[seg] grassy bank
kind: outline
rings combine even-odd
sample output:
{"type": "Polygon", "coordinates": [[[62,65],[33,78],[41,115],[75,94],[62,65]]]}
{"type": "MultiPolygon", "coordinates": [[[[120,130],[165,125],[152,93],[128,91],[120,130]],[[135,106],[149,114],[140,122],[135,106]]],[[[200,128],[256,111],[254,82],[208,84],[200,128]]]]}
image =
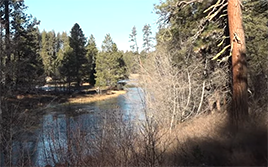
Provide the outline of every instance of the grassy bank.
{"type": "Polygon", "coordinates": [[[99,101],[106,100],[106,99],[118,97],[119,95],[124,94],[127,92],[123,90],[120,91],[112,91],[108,93],[103,94],[99,94],[79,95],[75,97],[71,97],[67,98],[67,102],[63,104],[69,103],[67,104],[81,104],[94,102],[99,101]]]}

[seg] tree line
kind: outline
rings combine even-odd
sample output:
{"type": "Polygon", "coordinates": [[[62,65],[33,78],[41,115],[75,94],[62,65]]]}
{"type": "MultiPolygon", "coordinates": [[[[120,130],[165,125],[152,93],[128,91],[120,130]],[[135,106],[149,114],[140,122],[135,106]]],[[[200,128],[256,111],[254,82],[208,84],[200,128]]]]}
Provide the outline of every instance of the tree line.
{"type": "Polygon", "coordinates": [[[105,36],[101,46],[101,51],[97,48],[94,36],[91,34],[88,41],[84,34],[81,27],[76,23],[72,28],[69,37],[66,32],[56,34],[53,30],[48,32],[44,31],[41,34],[40,56],[43,64],[44,75],[63,82],[66,82],[70,85],[74,81],[78,87],[82,83],[88,83],[92,86],[96,85],[99,86],[115,86],[118,80],[128,78],[129,73],[137,73],[137,60],[139,54],[146,58],[146,54],[153,48],[152,44],[153,40],[150,25],[146,24],[143,31],[144,35],[143,51],[139,53],[136,39],[137,35],[135,25],[130,35],[130,41],[135,43],[129,47],[133,50],[131,51],[120,51],[109,33],[105,36]]]}
{"type": "MultiPolygon", "coordinates": [[[[56,83],[65,83],[70,87],[73,83],[78,87],[83,83],[88,83],[92,86],[114,86],[118,80],[127,78],[129,73],[137,72],[136,58],[139,53],[136,38],[136,28],[134,27],[131,33],[130,42],[135,42],[135,46],[131,45],[132,51],[123,52],[118,49],[110,34],[106,34],[100,50],[97,48],[94,36],[92,35],[87,39],[82,30],[79,24],[75,23],[69,34],[66,32],[57,33],[53,30],[40,32],[38,26],[40,22],[35,18],[25,13],[27,7],[23,1],[1,1],[2,5],[1,12],[2,17],[0,30],[1,40],[1,46],[0,50],[1,54],[0,64],[1,78],[1,82],[2,91],[6,90],[13,91],[22,90],[26,91],[32,89],[37,85],[41,85],[45,84],[45,78],[51,78],[56,83]]],[[[143,29],[144,35],[144,51],[140,53],[144,55],[152,48],[152,33],[149,25],[146,24],[143,29]]]]}

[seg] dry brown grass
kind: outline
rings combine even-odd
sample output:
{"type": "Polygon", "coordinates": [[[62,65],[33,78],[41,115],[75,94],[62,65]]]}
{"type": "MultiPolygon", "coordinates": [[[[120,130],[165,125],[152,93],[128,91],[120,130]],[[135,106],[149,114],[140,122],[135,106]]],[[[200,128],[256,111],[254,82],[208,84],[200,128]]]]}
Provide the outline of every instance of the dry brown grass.
{"type": "Polygon", "coordinates": [[[126,91],[111,91],[110,93],[102,94],[86,95],[82,95],[74,97],[72,97],[68,98],[68,103],[71,104],[77,104],[90,103],[92,102],[105,100],[111,98],[118,97],[118,96],[126,93],[126,91]]]}
{"type": "MultiPolygon", "coordinates": [[[[186,165],[225,166],[225,165],[232,166],[267,166],[267,124],[268,114],[264,113],[257,115],[251,115],[251,119],[248,121],[240,124],[237,129],[233,124],[231,124],[226,113],[215,113],[217,114],[202,115],[191,120],[180,124],[175,127],[172,132],[162,137],[162,145],[169,141],[168,147],[163,159],[166,161],[162,164],[169,165],[186,165]]],[[[162,129],[162,131],[169,131],[166,129],[162,129]]]]}

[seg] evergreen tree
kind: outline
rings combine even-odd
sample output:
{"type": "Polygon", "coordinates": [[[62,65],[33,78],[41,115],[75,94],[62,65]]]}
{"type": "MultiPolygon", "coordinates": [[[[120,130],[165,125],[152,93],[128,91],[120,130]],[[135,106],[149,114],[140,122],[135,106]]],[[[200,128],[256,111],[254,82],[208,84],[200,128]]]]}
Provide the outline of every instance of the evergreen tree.
{"type": "Polygon", "coordinates": [[[10,152],[12,152],[13,141],[17,139],[13,137],[19,135],[13,130],[16,114],[20,111],[17,105],[14,106],[10,105],[8,101],[1,101],[6,97],[11,95],[14,96],[18,91],[26,92],[31,91],[38,82],[39,76],[42,75],[42,68],[40,58],[38,53],[39,51],[39,31],[36,26],[40,23],[38,21],[25,13],[26,6],[23,1],[16,1],[6,0],[0,2],[1,25],[1,29],[5,27],[5,38],[1,37],[1,48],[2,54],[0,55],[1,65],[1,81],[1,88],[5,86],[5,89],[0,90],[0,127],[1,131],[0,138],[2,156],[1,157],[1,165],[6,166],[16,165],[9,159],[12,159],[10,152]]]}
{"type": "Polygon", "coordinates": [[[102,52],[108,52],[106,53],[111,52],[116,48],[113,48],[114,44],[114,43],[110,35],[111,34],[106,34],[106,35],[101,47],[102,48],[102,52]]]}
{"type": "Polygon", "coordinates": [[[153,46],[152,42],[153,38],[151,35],[152,35],[151,26],[148,24],[144,25],[144,26],[142,30],[143,32],[143,47],[147,53],[148,53],[153,46]]]}
{"type": "Polygon", "coordinates": [[[73,82],[76,78],[76,71],[74,70],[75,68],[75,64],[72,62],[75,62],[75,58],[76,59],[73,53],[73,51],[71,47],[65,51],[64,54],[63,58],[61,62],[61,65],[60,70],[61,76],[64,76],[64,79],[65,77],[68,84],[69,92],[70,90],[72,80],[73,82]]]}
{"type": "Polygon", "coordinates": [[[123,59],[126,65],[127,72],[127,76],[128,75],[132,73],[137,73],[138,71],[138,56],[141,56],[136,52],[128,51],[123,54],[123,59]]]}
{"type": "MultiPolygon", "coordinates": [[[[190,71],[194,71],[190,76],[195,79],[195,84],[192,84],[189,90],[196,90],[195,95],[188,98],[186,110],[181,113],[176,114],[174,117],[180,121],[186,117],[182,115],[187,115],[189,110],[196,110],[192,108],[199,105],[200,107],[196,108],[197,112],[202,111],[201,109],[206,107],[210,110],[221,110],[221,104],[230,99],[228,91],[230,80],[226,79],[229,75],[228,66],[228,61],[221,64],[220,59],[230,55],[229,54],[228,50],[222,54],[218,61],[212,60],[214,56],[221,52],[229,43],[226,12],[226,7],[219,7],[213,8],[215,1],[205,0],[200,3],[196,1],[191,1],[194,3],[189,3],[186,1],[179,0],[179,1],[172,0],[161,3],[159,6],[156,6],[157,12],[160,16],[160,30],[157,35],[157,39],[156,54],[166,53],[169,58],[171,67],[170,72],[174,71],[178,71],[178,78],[182,77],[186,73],[190,71]],[[214,93],[216,92],[220,92],[220,98],[211,100],[209,96],[219,96],[214,93]],[[209,94],[203,94],[203,90],[199,88],[203,85],[205,85],[209,94]],[[220,12],[215,16],[222,16],[220,17],[214,17],[213,12],[209,10],[220,12]],[[204,103],[196,104],[196,101],[204,101],[204,103]],[[221,78],[216,74],[221,72],[221,78]],[[217,104],[216,106],[211,105],[210,103],[217,104]],[[209,15],[207,13],[211,13],[211,17],[206,15],[209,15]]],[[[156,71],[159,63],[161,68],[161,63],[158,59],[162,59],[160,55],[156,60],[156,71]]],[[[161,75],[162,71],[158,71],[161,75]]],[[[172,90],[176,92],[176,89],[172,90]]]]}
{"type": "Polygon", "coordinates": [[[58,63],[60,64],[61,62],[64,58],[64,54],[68,52],[71,49],[69,43],[69,38],[66,32],[61,32],[63,33],[59,35],[59,47],[58,47],[59,49],[57,55],[58,55],[57,58],[58,63]]]}
{"type": "Polygon", "coordinates": [[[98,53],[98,50],[96,44],[95,39],[93,35],[91,35],[87,45],[86,48],[87,52],[86,56],[87,60],[87,66],[86,68],[88,72],[88,76],[87,74],[86,76],[89,80],[90,85],[94,86],[95,84],[95,76],[96,70],[95,72],[96,62],[96,57],[98,53]]]}
{"type": "Polygon", "coordinates": [[[69,38],[70,46],[72,49],[72,54],[70,54],[74,57],[70,60],[74,60],[71,62],[73,67],[74,65],[74,73],[73,73],[76,78],[77,86],[80,86],[80,84],[84,75],[85,75],[85,70],[84,66],[86,62],[86,48],[85,50],[86,39],[80,26],[76,23],[72,28],[70,33],[71,35],[69,38]]]}
{"type": "MultiPolygon", "coordinates": [[[[198,60],[204,63],[204,70],[205,78],[210,78],[213,82],[212,88],[219,88],[223,90],[229,85],[230,92],[233,91],[233,109],[235,113],[230,113],[237,118],[247,114],[247,63],[250,64],[250,76],[253,76],[252,81],[255,96],[264,97],[264,89],[266,81],[264,75],[267,70],[267,59],[263,56],[267,55],[267,40],[267,2],[260,0],[247,0],[243,1],[244,11],[242,16],[240,11],[236,11],[236,16],[232,18],[235,13],[227,13],[227,6],[230,7],[235,2],[234,8],[241,7],[241,1],[228,1],[228,4],[223,1],[213,1],[205,0],[201,2],[195,1],[188,2],[186,1],[167,1],[156,7],[157,13],[161,15],[162,27],[157,36],[157,44],[161,47],[165,46],[169,53],[173,55],[174,65],[180,67],[186,67],[198,60]],[[211,74],[228,66],[228,64],[230,68],[231,58],[234,66],[229,69],[236,70],[229,74],[231,80],[225,80],[220,83],[216,80],[211,79],[211,74]],[[246,43],[243,36],[241,20],[232,21],[235,19],[240,19],[243,17],[244,21],[245,35],[246,43]],[[248,63],[245,55],[245,42],[247,45],[247,54],[250,61],[248,63]],[[238,52],[230,54],[232,52],[243,45],[238,52]],[[241,40],[241,44],[237,43],[241,40]],[[229,56],[234,54],[237,56],[229,56]],[[263,91],[259,91],[261,87],[263,91]],[[239,59],[234,60],[235,57],[239,59]]],[[[228,12],[232,11],[229,7],[228,12]]],[[[263,101],[258,99],[258,102],[263,101]]]]}
{"type": "Polygon", "coordinates": [[[139,50],[137,43],[137,31],[135,25],[132,29],[132,31],[130,35],[129,34],[130,42],[133,44],[129,46],[131,47],[129,48],[131,48],[133,52],[137,52],[138,54],[138,48],[139,50]]]}
{"type": "Polygon", "coordinates": [[[4,64],[2,64],[5,68],[4,73],[8,73],[7,77],[4,77],[9,84],[9,88],[14,90],[20,87],[20,89],[24,83],[24,87],[28,89],[34,85],[34,83],[38,82],[37,79],[42,73],[42,67],[40,63],[39,50],[39,31],[37,27],[36,27],[40,22],[25,13],[27,7],[24,2],[10,1],[5,1],[4,6],[9,10],[5,10],[5,17],[6,39],[5,54],[3,57],[5,59],[4,64]]]}
{"type": "Polygon", "coordinates": [[[57,80],[61,78],[59,69],[60,67],[60,56],[62,55],[59,55],[60,51],[61,48],[63,44],[61,43],[63,43],[61,38],[61,34],[59,33],[58,32],[56,36],[55,49],[55,53],[56,57],[55,55],[56,58],[54,62],[54,75],[56,80],[57,78],[57,80]]]}
{"type": "Polygon", "coordinates": [[[96,84],[99,86],[115,86],[118,80],[121,79],[125,78],[126,70],[125,64],[123,58],[123,53],[119,51],[118,52],[117,46],[112,40],[110,34],[107,34],[103,42],[102,47],[102,51],[97,55],[96,62],[96,84]]]}
{"type": "Polygon", "coordinates": [[[17,88],[22,88],[22,87],[26,88],[31,89],[37,84],[42,83],[42,78],[41,81],[39,77],[43,75],[43,67],[41,57],[39,53],[39,48],[40,50],[39,43],[40,38],[38,29],[35,25],[35,23],[32,24],[27,26],[27,28],[23,30],[18,30],[20,31],[16,32],[13,40],[14,44],[13,54],[14,56],[14,61],[13,65],[15,66],[14,70],[16,73],[14,74],[15,84],[17,88]]]}
{"type": "Polygon", "coordinates": [[[75,60],[73,59],[75,59],[72,53],[73,50],[72,49],[69,44],[69,38],[66,32],[63,32],[60,37],[60,48],[59,50],[57,59],[60,76],[60,78],[67,82],[69,86],[69,92],[70,90],[71,82],[75,79],[74,68],[74,64],[71,63],[75,60]]]}
{"type": "Polygon", "coordinates": [[[53,77],[55,74],[56,68],[57,50],[56,46],[57,44],[56,35],[54,31],[50,31],[48,32],[44,31],[42,32],[41,47],[41,52],[40,52],[42,59],[44,67],[45,73],[48,76],[53,77]]]}
{"type": "Polygon", "coordinates": [[[266,76],[268,72],[268,61],[267,57],[268,53],[268,44],[267,40],[268,36],[268,25],[267,27],[268,19],[268,5],[267,1],[252,0],[248,0],[244,2],[245,11],[243,14],[243,18],[245,31],[245,35],[247,47],[247,58],[250,69],[249,70],[249,88],[253,93],[255,99],[258,99],[259,105],[263,105],[267,104],[268,96],[266,96],[268,93],[266,89],[268,81],[266,76]]]}
{"type": "Polygon", "coordinates": [[[248,116],[248,94],[247,90],[248,90],[247,72],[246,49],[244,30],[243,28],[242,13],[240,4],[240,0],[234,0],[228,2],[228,22],[230,38],[230,43],[232,48],[231,52],[232,56],[232,77],[233,81],[232,90],[232,107],[231,116],[232,114],[234,120],[243,120],[244,116],[248,116]]]}

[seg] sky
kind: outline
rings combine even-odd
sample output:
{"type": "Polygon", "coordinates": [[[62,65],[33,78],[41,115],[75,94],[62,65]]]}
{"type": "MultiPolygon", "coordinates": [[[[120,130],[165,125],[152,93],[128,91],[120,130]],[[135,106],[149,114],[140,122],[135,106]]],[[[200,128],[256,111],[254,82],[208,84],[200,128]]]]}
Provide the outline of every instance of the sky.
{"type": "Polygon", "coordinates": [[[119,49],[125,51],[130,49],[129,35],[133,27],[136,26],[137,30],[137,40],[139,48],[142,48],[142,38],[143,36],[142,29],[145,24],[150,24],[154,37],[157,30],[157,23],[158,15],[155,14],[154,9],[154,4],[159,4],[159,0],[25,0],[25,4],[29,7],[26,12],[41,21],[39,27],[40,31],[44,30],[49,31],[54,30],[56,33],[66,31],[68,34],[75,23],[79,24],[85,36],[89,38],[92,33],[95,38],[97,46],[100,49],[106,34],[110,34],[113,40],[117,45],[119,49]]]}

